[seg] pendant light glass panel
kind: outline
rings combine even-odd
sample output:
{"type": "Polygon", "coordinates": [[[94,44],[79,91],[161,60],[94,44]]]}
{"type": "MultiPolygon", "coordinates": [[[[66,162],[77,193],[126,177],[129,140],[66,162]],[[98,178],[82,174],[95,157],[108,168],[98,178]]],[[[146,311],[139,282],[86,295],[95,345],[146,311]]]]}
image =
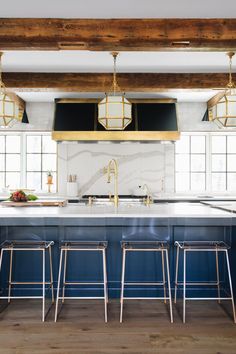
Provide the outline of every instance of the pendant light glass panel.
{"type": "Polygon", "coordinates": [[[123,96],[107,96],[98,104],[98,112],[99,122],[103,125],[106,130],[121,130],[125,129],[127,125],[131,123],[132,117],[132,106],[130,102],[123,96]]]}
{"type": "Polygon", "coordinates": [[[113,80],[112,94],[105,95],[105,98],[100,101],[98,105],[98,120],[101,125],[107,130],[124,130],[127,126],[127,125],[131,123],[132,119],[132,106],[130,102],[125,98],[124,94],[118,94],[116,93],[119,88],[116,78],[116,59],[118,54],[117,52],[113,52],[114,65],[113,80]]]}
{"type": "Polygon", "coordinates": [[[225,94],[219,101],[216,105],[212,107],[211,112],[212,110],[212,120],[220,127],[236,127],[236,94],[225,94]]]}
{"type": "Polygon", "coordinates": [[[3,91],[1,92],[0,93],[0,127],[8,128],[9,127],[13,126],[18,120],[18,113],[19,115],[18,107],[14,101],[3,91]]]}
{"type": "Polygon", "coordinates": [[[6,92],[5,86],[2,80],[2,76],[1,59],[3,53],[0,53],[0,127],[3,128],[8,128],[14,125],[17,121],[22,121],[19,117],[19,109],[17,104],[16,103],[6,92]]]}
{"type": "Polygon", "coordinates": [[[223,96],[210,110],[210,120],[214,121],[219,127],[232,128],[236,128],[236,90],[235,85],[232,79],[232,58],[234,55],[233,51],[229,53],[227,53],[227,54],[229,58],[229,82],[227,85],[227,87],[223,96]]]}

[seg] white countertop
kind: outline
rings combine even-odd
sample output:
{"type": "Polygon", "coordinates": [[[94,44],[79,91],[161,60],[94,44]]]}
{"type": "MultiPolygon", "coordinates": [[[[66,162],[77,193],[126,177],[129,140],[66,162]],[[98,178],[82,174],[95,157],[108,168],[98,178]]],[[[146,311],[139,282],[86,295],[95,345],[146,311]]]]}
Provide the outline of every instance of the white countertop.
{"type": "Polygon", "coordinates": [[[95,205],[91,206],[87,205],[68,205],[64,207],[8,207],[0,206],[0,218],[11,218],[15,217],[24,218],[61,218],[59,217],[68,218],[82,218],[97,217],[101,218],[112,217],[140,217],[144,218],[148,217],[173,218],[181,217],[202,218],[217,218],[222,217],[227,218],[231,218],[232,214],[226,211],[210,207],[210,206],[198,203],[182,203],[167,203],[153,204],[149,206],[120,203],[119,207],[117,209],[112,205],[95,205]]]}

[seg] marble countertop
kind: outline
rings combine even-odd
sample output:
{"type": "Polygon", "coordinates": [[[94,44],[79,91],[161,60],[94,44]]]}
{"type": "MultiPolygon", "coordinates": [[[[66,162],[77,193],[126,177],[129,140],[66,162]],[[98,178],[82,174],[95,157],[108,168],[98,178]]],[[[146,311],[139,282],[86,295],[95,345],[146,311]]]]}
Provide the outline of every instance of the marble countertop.
{"type": "Polygon", "coordinates": [[[180,202],[176,203],[167,203],[153,204],[149,206],[121,203],[117,209],[112,205],[95,205],[91,206],[87,205],[68,205],[64,207],[8,207],[0,206],[0,218],[114,218],[118,217],[133,218],[189,218],[187,217],[196,218],[231,218],[233,214],[226,211],[214,208],[209,205],[198,203],[183,203],[180,202]]]}

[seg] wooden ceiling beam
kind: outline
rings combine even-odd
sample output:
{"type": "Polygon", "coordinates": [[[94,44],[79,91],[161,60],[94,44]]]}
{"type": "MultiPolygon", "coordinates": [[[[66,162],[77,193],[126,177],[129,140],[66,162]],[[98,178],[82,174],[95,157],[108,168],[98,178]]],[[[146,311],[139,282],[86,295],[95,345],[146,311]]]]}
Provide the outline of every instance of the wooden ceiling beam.
{"type": "MultiPolygon", "coordinates": [[[[7,88],[14,92],[21,91],[46,92],[105,92],[110,90],[112,82],[112,74],[108,73],[41,73],[5,72],[3,75],[3,80],[7,88]]],[[[224,89],[228,81],[228,73],[119,73],[117,78],[120,89],[129,92],[159,92],[171,90],[187,90],[191,91],[195,90],[200,91],[208,90],[214,88],[224,89]]],[[[236,73],[234,73],[233,78],[236,82],[236,73]]]]}
{"type": "Polygon", "coordinates": [[[158,51],[162,50],[173,51],[193,50],[202,51],[219,51],[236,50],[236,18],[228,19],[56,19],[34,18],[0,18],[0,50],[86,50],[109,51],[113,50],[124,51],[158,51]]]}

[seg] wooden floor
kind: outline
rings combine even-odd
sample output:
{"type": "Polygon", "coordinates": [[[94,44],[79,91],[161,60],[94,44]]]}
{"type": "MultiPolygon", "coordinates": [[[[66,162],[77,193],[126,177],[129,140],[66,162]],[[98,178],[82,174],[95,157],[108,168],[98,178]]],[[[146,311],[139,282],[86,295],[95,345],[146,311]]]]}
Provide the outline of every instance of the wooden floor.
{"type": "Polygon", "coordinates": [[[169,354],[177,353],[186,354],[215,354],[236,353],[236,326],[229,315],[231,309],[228,302],[226,309],[215,302],[192,302],[187,305],[187,322],[184,326],[181,321],[181,301],[174,307],[174,324],[170,324],[169,320],[168,309],[163,303],[152,301],[133,301],[125,304],[123,325],[119,323],[119,303],[113,300],[109,305],[109,321],[106,325],[103,321],[103,304],[98,301],[68,301],[63,307],[57,323],[53,323],[54,307],[49,313],[45,324],[40,321],[41,312],[39,303],[35,301],[17,300],[9,305],[0,315],[0,354],[44,354],[48,353],[65,354],[107,354],[119,353],[136,354],[162,353],[169,354]]]}

